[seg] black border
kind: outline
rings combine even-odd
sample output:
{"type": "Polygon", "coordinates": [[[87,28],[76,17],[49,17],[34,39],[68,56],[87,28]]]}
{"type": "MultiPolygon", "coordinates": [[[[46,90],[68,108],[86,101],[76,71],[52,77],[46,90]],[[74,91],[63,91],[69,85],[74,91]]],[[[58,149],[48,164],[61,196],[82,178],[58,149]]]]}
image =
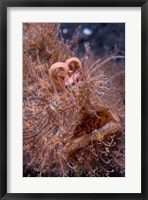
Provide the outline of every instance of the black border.
{"type": "Polygon", "coordinates": [[[19,199],[23,200],[30,199],[53,199],[57,200],[72,199],[70,200],[79,199],[102,199],[106,200],[117,199],[127,200],[131,199],[136,200],[148,200],[148,194],[147,190],[148,186],[147,182],[148,180],[148,137],[148,127],[147,122],[148,108],[147,104],[148,98],[148,68],[147,70],[148,61],[147,57],[148,53],[148,0],[40,0],[0,0],[0,199],[19,199]],[[51,194],[41,194],[30,193],[26,194],[20,193],[21,194],[12,193],[14,194],[7,193],[7,129],[7,7],[46,7],[51,7],[55,6],[56,7],[94,7],[92,6],[99,7],[141,7],[142,25],[141,34],[142,32],[142,50],[141,54],[142,58],[142,78],[141,76],[142,84],[141,88],[142,92],[141,98],[142,102],[141,106],[142,110],[142,117],[141,121],[142,125],[142,142],[141,140],[142,148],[142,173],[142,191],[140,194],[136,193],[132,194],[128,193],[120,194],[116,193],[112,194],[103,194],[105,193],[97,194],[51,194]]]}

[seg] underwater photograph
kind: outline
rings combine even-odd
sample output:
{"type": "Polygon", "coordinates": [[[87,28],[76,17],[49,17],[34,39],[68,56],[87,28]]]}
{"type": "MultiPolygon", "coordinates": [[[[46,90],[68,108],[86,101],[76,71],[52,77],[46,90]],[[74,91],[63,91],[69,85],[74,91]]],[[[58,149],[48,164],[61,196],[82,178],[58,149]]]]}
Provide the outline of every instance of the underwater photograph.
{"type": "Polygon", "coordinates": [[[23,108],[23,177],[125,177],[125,73],[125,23],[23,23],[23,108]]]}

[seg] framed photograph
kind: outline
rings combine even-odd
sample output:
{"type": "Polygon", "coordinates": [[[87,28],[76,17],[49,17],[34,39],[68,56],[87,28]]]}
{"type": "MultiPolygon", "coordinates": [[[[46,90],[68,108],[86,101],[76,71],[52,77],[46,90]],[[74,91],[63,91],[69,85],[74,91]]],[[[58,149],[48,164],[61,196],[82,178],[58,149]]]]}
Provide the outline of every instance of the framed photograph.
{"type": "Polygon", "coordinates": [[[147,22],[148,2],[144,0],[124,0],[118,1],[114,0],[106,1],[95,0],[89,1],[55,1],[51,0],[35,1],[1,0],[0,5],[0,45],[1,58],[0,73],[0,139],[1,143],[0,148],[0,199],[107,199],[139,199],[148,200],[147,185],[148,178],[147,125],[147,61],[146,57],[148,44],[147,39],[147,22]]]}

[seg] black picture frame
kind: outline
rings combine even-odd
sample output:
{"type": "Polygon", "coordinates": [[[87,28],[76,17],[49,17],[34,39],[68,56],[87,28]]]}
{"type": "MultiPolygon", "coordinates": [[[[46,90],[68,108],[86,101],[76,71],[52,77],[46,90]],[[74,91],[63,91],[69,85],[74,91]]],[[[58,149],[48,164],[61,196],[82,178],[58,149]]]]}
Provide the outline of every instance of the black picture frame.
{"type": "Polygon", "coordinates": [[[82,0],[44,0],[40,1],[36,0],[1,0],[0,3],[0,199],[22,199],[20,200],[29,199],[55,199],[59,200],[63,199],[107,199],[105,200],[114,199],[123,199],[127,200],[129,199],[140,200],[138,199],[144,200],[148,199],[148,189],[147,191],[148,183],[147,185],[148,179],[148,127],[147,122],[148,116],[148,108],[147,104],[148,100],[148,71],[147,67],[148,61],[147,57],[148,51],[148,1],[146,0],[82,0]],[[68,194],[46,194],[39,193],[41,194],[30,193],[26,194],[20,193],[7,193],[7,138],[7,116],[7,99],[7,71],[9,70],[7,67],[7,8],[10,7],[54,7],[60,6],[59,7],[97,7],[141,7],[142,25],[142,50],[141,54],[142,58],[142,78],[141,76],[142,84],[142,97],[141,95],[142,103],[141,107],[142,109],[142,120],[141,118],[142,128],[141,133],[142,141],[141,145],[142,149],[142,159],[141,163],[142,167],[141,176],[142,182],[141,189],[141,193],[123,193],[125,194],[118,193],[106,194],[102,193],[88,194],[68,194]]]}

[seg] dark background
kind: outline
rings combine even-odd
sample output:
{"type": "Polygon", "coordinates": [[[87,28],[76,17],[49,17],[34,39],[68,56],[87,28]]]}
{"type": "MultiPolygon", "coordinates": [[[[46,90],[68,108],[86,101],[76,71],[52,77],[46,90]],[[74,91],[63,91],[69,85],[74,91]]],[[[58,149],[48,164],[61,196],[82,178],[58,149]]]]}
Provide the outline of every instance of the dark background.
{"type": "Polygon", "coordinates": [[[79,51],[84,54],[84,44],[85,42],[89,42],[91,48],[97,57],[98,56],[103,57],[107,54],[111,54],[118,49],[117,55],[125,55],[125,23],[81,23],[83,24],[77,23],[61,23],[61,25],[62,35],[65,41],[70,40],[73,35],[74,35],[76,29],[80,24],[81,26],[81,27],[79,35],[79,51]]]}

